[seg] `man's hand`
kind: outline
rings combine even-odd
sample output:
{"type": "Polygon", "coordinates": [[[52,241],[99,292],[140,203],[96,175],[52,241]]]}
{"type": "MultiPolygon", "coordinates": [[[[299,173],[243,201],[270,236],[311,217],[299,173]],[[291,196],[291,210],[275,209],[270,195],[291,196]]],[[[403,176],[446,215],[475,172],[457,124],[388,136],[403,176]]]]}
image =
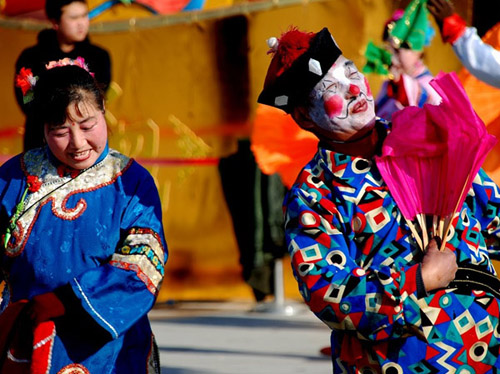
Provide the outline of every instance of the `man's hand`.
{"type": "Polygon", "coordinates": [[[442,251],[439,251],[438,246],[435,239],[432,239],[426,249],[426,252],[423,258],[421,271],[422,277],[426,291],[431,291],[435,289],[444,288],[455,278],[455,274],[458,268],[455,254],[450,250],[446,248],[442,251]]]}
{"type": "Polygon", "coordinates": [[[442,29],[443,21],[446,18],[452,15],[454,11],[453,5],[449,1],[445,0],[428,0],[427,5],[428,10],[434,17],[440,29],[442,29]]]}

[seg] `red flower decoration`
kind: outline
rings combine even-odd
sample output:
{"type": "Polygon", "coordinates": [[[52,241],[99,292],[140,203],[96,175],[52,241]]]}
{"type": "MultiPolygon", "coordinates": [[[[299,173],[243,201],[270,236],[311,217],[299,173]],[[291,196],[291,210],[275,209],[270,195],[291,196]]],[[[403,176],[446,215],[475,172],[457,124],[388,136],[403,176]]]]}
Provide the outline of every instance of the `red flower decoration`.
{"type": "Polygon", "coordinates": [[[42,184],[42,183],[38,177],[36,176],[29,175],[27,178],[27,180],[28,188],[29,192],[33,193],[37,192],[40,188],[42,184]]]}
{"type": "Polygon", "coordinates": [[[17,87],[21,88],[23,95],[27,95],[26,94],[32,87],[34,77],[32,72],[30,68],[27,69],[23,67],[20,70],[19,74],[17,74],[15,79],[15,83],[17,87]]]}

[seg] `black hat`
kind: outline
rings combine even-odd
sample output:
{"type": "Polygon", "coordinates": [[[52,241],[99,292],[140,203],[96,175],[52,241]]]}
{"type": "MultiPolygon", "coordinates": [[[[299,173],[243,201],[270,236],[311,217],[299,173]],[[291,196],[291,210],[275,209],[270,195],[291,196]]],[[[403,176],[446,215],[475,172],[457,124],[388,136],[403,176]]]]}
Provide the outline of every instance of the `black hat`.
{"type": "Polygon", "coordinates": [[[342,53],[327,28],[324,28],[316,34],[306,33],[293,29],[283,34],[280,39],[272,38],[267,41],[274,55],[267,73],[263,90],[258,98],[258,102],[281,109],[289,113],[297,106],[305,102],[315,85],[323,78],[334,63],[342,53]]]}

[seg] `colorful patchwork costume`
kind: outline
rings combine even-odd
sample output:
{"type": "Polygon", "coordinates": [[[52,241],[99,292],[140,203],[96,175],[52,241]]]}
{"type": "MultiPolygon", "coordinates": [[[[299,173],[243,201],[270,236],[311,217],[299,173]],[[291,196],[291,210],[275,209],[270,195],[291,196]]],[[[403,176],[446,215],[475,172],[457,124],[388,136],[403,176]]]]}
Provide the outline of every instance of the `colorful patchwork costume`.
{"type": "Polygon", "coordinates": [[[66,312],[63,316],[55,319],[55,325],[42,343],[47,348],[46,362],[37,362],[38,368],[47,373],[132,373],[159,373],[156,346],[147,316],[154,303],[163,277],[167,251],[161,220],[162,214],[158,193],[151,175],[138,163],[107,147],[93,166],[83,171],[65,171],[46,147],[29,151],[6,162],[0,169],[0,228],[3,234],[25,189],[27,176],[37,176],[42,183],[39,191],[28,193],[21,215],[0,263],[8,285],[2,300],[2,306],[40,294],[53,291],[63,302],[66,312]]]}
{"type": "MultiPolygon", "coordinates": [[[[331,342],[334,373],[496,373],[500,366],[499,299],[481,289],[451,287],[422,294],[420,267],[422,253],[414,241],[402,215],[372,160],[344,155],[327,150],[320,145],[316,155],[303,170],[285,200],[287,243],[301,294],[313,312],[332,329],[331,342]]],[[[499,227],[500,190],[484,172],[480,171],[454,225],[453,232],[446,245],[456,253],[459,268],[472,264],[490,274],[496,274],[490,260],[500,256],[499,227]]],[[[377,128],[384,133],[387,125],[378,120],[377,128]]]]}

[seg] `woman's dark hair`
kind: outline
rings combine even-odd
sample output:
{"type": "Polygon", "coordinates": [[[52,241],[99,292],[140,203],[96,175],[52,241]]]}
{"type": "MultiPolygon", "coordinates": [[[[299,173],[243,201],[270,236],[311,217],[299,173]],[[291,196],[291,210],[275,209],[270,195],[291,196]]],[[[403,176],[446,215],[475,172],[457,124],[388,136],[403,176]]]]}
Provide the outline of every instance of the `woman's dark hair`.
{"type": "Polygon", "coordinates": [[[62,7],[63,7],[70,4],[74,2],[81,2],[86,4],[88,2],[85,0],[46,0],[45,6],[45,10],[47,18],[50,20],[55,20],[59,23],[62,13],[62,7]]]}
{"type": "Polygon", "coordinates": [[[92,100],[96,107],[104,112],[104,95],[98,84],[91,74],[84,69],[73,65],[56,67],[41,73],[39,79],[34,88],[34,113],[41,124],[47,124],[51,126],[63,124],[67,118],[67,108],[70,103],[92,100]]]}

